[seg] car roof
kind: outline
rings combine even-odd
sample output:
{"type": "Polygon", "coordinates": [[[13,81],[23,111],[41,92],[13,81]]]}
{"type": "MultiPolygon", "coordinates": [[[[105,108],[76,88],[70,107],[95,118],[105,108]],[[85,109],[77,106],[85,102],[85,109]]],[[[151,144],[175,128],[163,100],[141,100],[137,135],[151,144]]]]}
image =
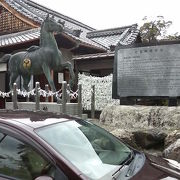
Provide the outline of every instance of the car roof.
{"type": "Polygon", "coordinates": [[[15,111],[11,110],[0,110],[0,123],[3,122],[7,124],[8,122],[8,124],[21,126],[25,128],[26,126],[29,127],[34,128],[32,129],[38,128],[49,125],[57,123],[61,123],[66,121],[75,120],[76,118],[74,117],[62,114],[58,114],[50,112],[40,111],[35,111],[37,112],[32,111],[18,110],[15,111]]]}

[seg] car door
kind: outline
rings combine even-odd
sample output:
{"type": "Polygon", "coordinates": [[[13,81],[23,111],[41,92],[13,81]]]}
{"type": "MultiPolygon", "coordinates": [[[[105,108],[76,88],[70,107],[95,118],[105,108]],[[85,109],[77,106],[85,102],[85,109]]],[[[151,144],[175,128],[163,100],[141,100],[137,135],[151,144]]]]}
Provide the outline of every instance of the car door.
{"type": "Polygon", "coordinates": [[[62,171],[54,165],[53,164],[49,159],[40,153],[40,151],[30,144],[26,142],[23,137],[23,140],[17,136],[17,133],[15,134],[11,132],[5,131],[0,128],[0,179],[4,180],[8,179],[15,180],[33,180],[37,178],[37,177],[44,176],[52,177],[52,179],[62,180],[66,180],[68,179],[62,171]]]}

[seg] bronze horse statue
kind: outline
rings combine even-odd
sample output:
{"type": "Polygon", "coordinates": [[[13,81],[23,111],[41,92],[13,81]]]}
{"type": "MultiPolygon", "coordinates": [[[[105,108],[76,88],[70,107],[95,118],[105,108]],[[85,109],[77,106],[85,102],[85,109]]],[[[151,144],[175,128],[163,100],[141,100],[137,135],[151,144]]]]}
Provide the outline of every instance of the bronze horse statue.
{"type": "Polygon", "coordinates": [[[64,60],[61,51],[59,50],[53,33],[56,32],[62,32],[64,27],[62,23],[57,23],[53,18],[48,15],[44,21],[41,26],[40,37],[40,41],[39,46],[32,46],[25,51],[22,51],[12,55],[10,54],[5,54],[1,61],[5,62],[9,61],[8,64],[8,69],[10,73],[10,81],[9,85],[11,90],[13,85],[19,75],[21,75],[23,79],[23,85],[24,89],[28,91],[28,85],[30,81],[31,77],[31,75],[45,74],[46,77],[51,88],[51,90],[55,92],[56,90],[55,86],[50,74],[51,70],[59,71],[65,68],[69,69],[71,81],[70,79],[70,84],[73,84],[75,76],[74,73],[72,66],[70,62],[64,60]]]}

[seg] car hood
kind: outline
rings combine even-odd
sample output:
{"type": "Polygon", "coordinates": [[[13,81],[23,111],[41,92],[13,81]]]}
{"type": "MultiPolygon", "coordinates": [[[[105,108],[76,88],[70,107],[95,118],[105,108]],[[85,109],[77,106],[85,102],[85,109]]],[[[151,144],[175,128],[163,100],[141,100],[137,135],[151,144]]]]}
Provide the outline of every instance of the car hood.
{"type": "Polygon", "coordinates": [[[140,180],[138,179],[147,180],[157,179],[160,180],[176,180],[180,179],[180,163],[179,163],[176,161],[168,159],[165,159],[161,157],[157,157],[152,155],[146,155],[146,160],[144,165],[140,171],[131,179],[136,180],[140,180]]]}

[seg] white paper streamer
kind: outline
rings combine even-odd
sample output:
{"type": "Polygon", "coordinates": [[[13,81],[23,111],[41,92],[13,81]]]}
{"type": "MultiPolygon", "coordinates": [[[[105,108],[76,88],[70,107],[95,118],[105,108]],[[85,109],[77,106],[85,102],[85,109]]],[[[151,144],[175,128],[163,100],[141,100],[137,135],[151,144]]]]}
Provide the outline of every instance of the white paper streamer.
{"type": "MultiPolygon", "coordinates": [[[[60,90],[56,92],[48,91],[48,92],[40,88],[38,89],[40,96],[45,97],[50,97],[55,95],[58,98],[62,98],[62,89],[60,89],[60,90]]],[[[28,97],[29,98],[31,94],[31,96],[35,96],[36,95],[35,90],[34,88],[33,90],[26,92],[28,91],[22,91],[19,89],[17,89],[17,94],[24,97],[28,97]]],[[[70,99],[77,99],[78,97],[78,90],[74,92],[70,89],[71,90],[67,90],[67,94],[69,95],[70,99]]],[[[3,92],[0,91],[0,97],[7,98],[5,97],[10,97],[10,95],[13,95],[13,91],[7,92],[9,93],[3,92]]]]}
{"type": "Polygon", "coordinates": [[[111,73],[109,76],[101,77],[88,76],[83,74],[79,74],[78,77],[79,82],[77,83],[82,84],[82,105],[85,110],[91,110],[91,94],[92,90],[90,86],[95,85],[95,109],[100,111],[109,104],[119,104],[119,100],[116,100],[112,99],[112,80],[113,76],[111,73]]]}
{"type": "Polygon", "coordinates": [[[11,91],[7,93],[5,92],[0,91],[0,97],[6,98],[4,97],[10,97],[11,91]]]}

